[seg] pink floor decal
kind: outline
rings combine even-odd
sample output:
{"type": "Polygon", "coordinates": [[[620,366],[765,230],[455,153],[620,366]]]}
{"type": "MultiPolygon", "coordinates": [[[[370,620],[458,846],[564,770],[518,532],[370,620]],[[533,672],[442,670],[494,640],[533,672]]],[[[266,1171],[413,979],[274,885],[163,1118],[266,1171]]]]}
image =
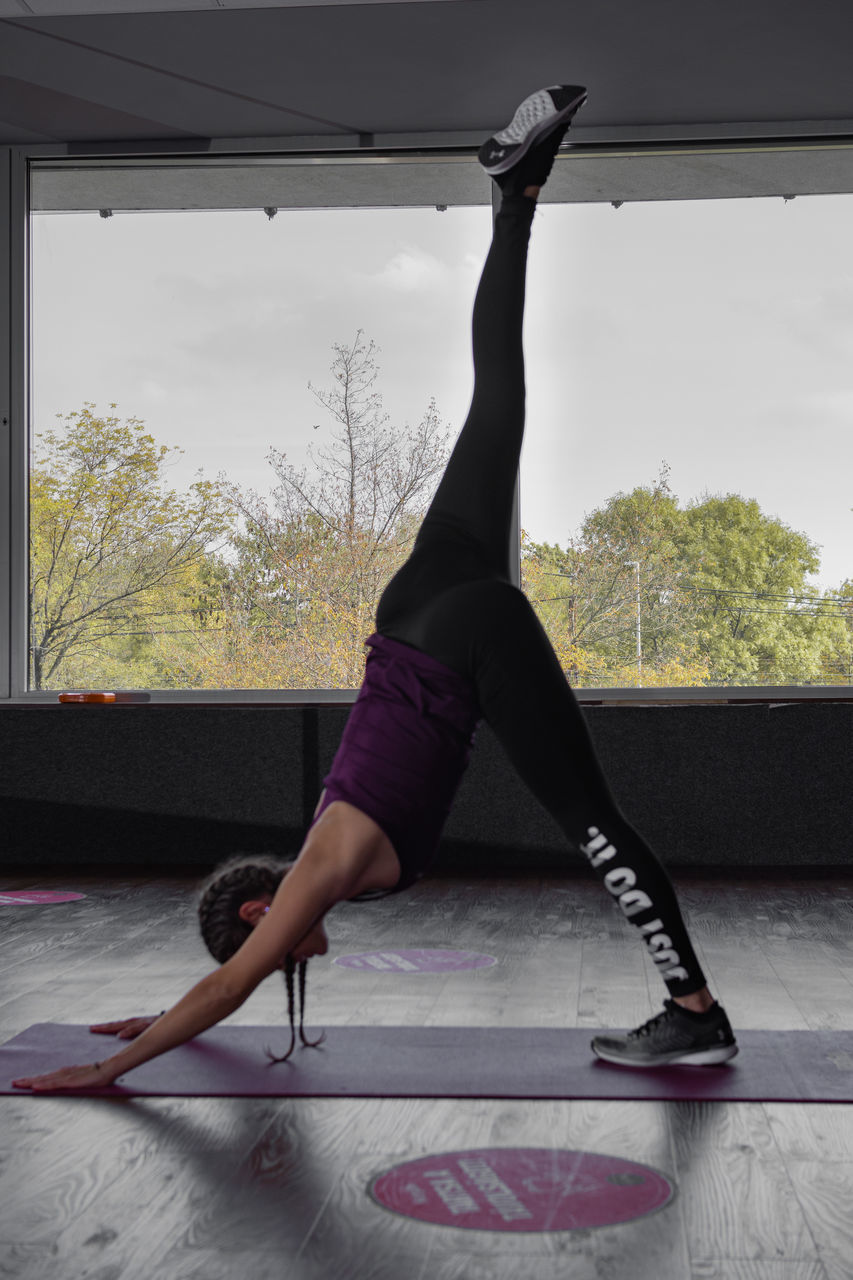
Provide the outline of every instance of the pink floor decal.
{"type": "Polygon", "coordinates": [[[613,1225],[645,1216],[668,1205],[674,1194],[674,1185],[656,1169],[614,1156],[575,1151],[534,1148],[493,1148],[436,1154],[396,1166],[375,1179],[368,1190],[375,1201],[394,1212],[419,1221],[458,1228],[510,1232],[542,1232],[575,1230],[613,1225]]]}
{"type": "Polygon", "coordinates": [[[437,949],[392,949],[344,956],[335,959],[334,964],[345,968],[367,971],[392,973],[442,973],[490,967],[498,964],[495,957],[475,952],[437,949]]]}
{"type": "Polygon", "coordinates": [[[0,891],[0,906],[9,905],[40,905],[73,901],[84,899],[86,895],[74,892],[31,890],[23,890],[19,891],[0,891]]]}

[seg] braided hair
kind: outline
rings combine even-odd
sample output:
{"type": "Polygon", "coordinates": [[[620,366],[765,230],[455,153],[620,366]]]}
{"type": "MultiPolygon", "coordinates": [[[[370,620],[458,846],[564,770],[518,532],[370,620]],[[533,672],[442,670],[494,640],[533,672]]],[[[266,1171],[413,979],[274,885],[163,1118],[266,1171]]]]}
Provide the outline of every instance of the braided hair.
{"type": "MultiPolygon", "coordinates": [[[[281,1056],[275,1056],[269,1048],[265,1046],[265,1053],[270,1061],[270,1065],[287,1061],[295,1048],[296,1038],[294,1012],[294,978],[296,963],[289,955],[285,962],[284,976],[286,981],[291,1040],[287,1052],[281,1056]]],[[[299,1012],[298,1035],[303,1046],[316,1048],[326,1039],[323,1031],[315,1041],[308,1040],[304,1031],[305,990],[306,986],[307,961],[302,959],[299,963],[299,1012]]]]}
{"type": "MultiPolygon", "coordinates": [[[[274,896],[284,876],[293,865],[295,859],[283,860],[266,855],[238,855],[219,866],[201,886],[198,907],[199,920],[202,937],[210,953],[222,965],[235,954],[252,932],[253,926],[239,918],[240,907],[250,899],[265,896],[274,896]]],[[[291,1036],[290,1046],[284,1056],[275,1057],[267,1047],[266,1053],[271,1063],[287,1061],[293,1051],[296,1041],[294,983],[296,962],[288,955],[284,968],[291,1036]]],[[[308,1047],[317,1047],[325,1038],[323,1034],[315,1041],[308,1040],[304,1031],[304,1019],[307,961],[302,959],[299,963],[299,1015],[298,1032],[301,1043],[308,1047]]]]}

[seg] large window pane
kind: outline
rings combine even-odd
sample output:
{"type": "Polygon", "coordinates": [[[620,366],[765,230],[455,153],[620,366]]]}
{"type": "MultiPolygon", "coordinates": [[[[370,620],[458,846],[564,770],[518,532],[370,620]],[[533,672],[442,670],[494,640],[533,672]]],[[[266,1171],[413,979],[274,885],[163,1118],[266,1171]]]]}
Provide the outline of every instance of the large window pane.
{"type": "Polygon", "coordinates": [[[528,427],[522,470],[523,576],[573,683],[579,686],[850,684],[853,671],[853,524],[850,477],[853,472],[853,272],[849,243],[853,195],[820,195],[793,199],[731,199],[544,206],[534,227],[527,315],[528,427]]]}
{"type": "MultiPolygon", "coordinates": [[[[369,157],[112,163],[39,161],[32,180],[31,687],[340,688],[358,684],[374,600],[404,551],[471,396],[470,308],[490,232],[490,185],[470,156],[369,157]],[[420,480],[395,516],[396,484],[411,461],[420,480]],[[347,459],[354,457],[361,488],[348,503],[347,459]],[[386,445],[384,474],[370,472],[386,445]]],[[[739,199],[733,193],[850,189],[850,151],[797,147],[695,155],[575,154],[557,165],[534,228],[526,325],[528,429],[522,468],[523,575],[573,684],[583,687],[851,684],[853,667],[849,489],[853,278],[845,244],[853,195],[739,199]]]]}
{"type": "MultiPolygon", "coordinates": [[[[69,175],[69,212],[56,212],[59,173],[49,174],[52,211],[32,214],[31,688],[344,688],[358,685],[373,608],[382,587],[401,560],[436,482],[449,441],[466,414],[471,391],[470,308],[491,228],[488,183],[478,174],[481,207],[287,208],[280,189],[268,208],[165,211],[79,208],[74,175],[69,175]]],[[[363,203],[370,177],[358,171],[363,203]]]]}

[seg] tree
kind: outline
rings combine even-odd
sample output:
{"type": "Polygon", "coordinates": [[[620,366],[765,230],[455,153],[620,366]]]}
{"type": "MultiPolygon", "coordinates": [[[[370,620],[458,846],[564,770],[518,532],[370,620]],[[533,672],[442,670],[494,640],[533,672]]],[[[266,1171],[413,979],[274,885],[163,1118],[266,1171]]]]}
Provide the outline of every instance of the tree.
{"type": "Polygon", "coordinates": [[[32,683],[35,688],[103,682],[106,671],[112,683],[133,684],[132,674],[153,631],[177,626],[187,630],[186,618],[198,593],[197,574],[202,562],[227,534],[232,521],[218,486],[199,479],[184,495],[166,486],[165,471],[169,457],[180,450],[157,444],[140,419],[97,415],[95,405],[87,402],[81,411],[60,416],[65,430],[39,433],[30,485],[30,528],[31,562],[30,607],[32,683]]]}
{"type": "Polygon", "coordinates": [[[709,657],[713,683],[800,683],[820,677],[823,650],[842,634],[843,625],[834,606],[805,580],[820,568],[819,548],[804,534],[795,531],[781,521],[763,514],[757,502],[735,494],[707,496],[688,505],[678,540],[684,575],[680,588],[703,603],[698,636],[701,650],[709,657]]]}
{"type": "Polygon", "coordinates": [[[571,683],[588,685],[700,684],[707,675],[707,667],[694,640],[697,605],[677,590],[682,568],[676,539],[684,518],[668,483],[669,469],[664,462],[654,484],[612,496],[604,506],[587,515],[565,549],[524,539],[522,549],[523,583],[549,634],[571,683]],[[642,665],[638,670],[636,640],[638,607],[642,634],[642,665]],[[638,602],[636,563],[640,565],[638,602]]]}
{"type": "Polygon", "coordinates": [[[735,495],[701,497],[682,509],[668,485],[668,468],[664,465],[654,485],[615,495],[585,518],[578,534],[563,548],[525,542],[523,553],[524,580],[572,683],[591,685],[711,685],[832,681],[851,664],[851,613],[835,595],[824,596],[806,581],[820,567],[817,547],[803,534],[762,513],[757,502],[735,495]],[[636,644],[637,609],[641,619],[642,665],[638,671],[636,644]],[[640,564],[638,600],[635,562],[640,564]]]}
{"type": "Polygon", "coordinates": [[[331,390],[310,389],[332,420],[331,434],[325,443],[308,449],[309,468],[295,469],[283,450],[271,449],[267,458],[277,482],[269,499],[219,478],[243,525],[232,541],[235,558],[222,596],[227,628],[214,655],[201,656],[200,682],[259,687],[354,687],[362,680],[364,660],[363,638],[370,632],[381,590],[406,557],[446,460],[449,440],[432,399],[416,428],[391,429],[376,385],[378,348],[358,330],[351,346],[334,344],[331,390]]]}
{"type": "Polygon", "coordinates": [[[833,623],[832,629],[825,628],[821,656],[821,673],[816,683],[853,684],[853,579],[846,579],[829,601],[825,597],[822,606],[833,623]]]}

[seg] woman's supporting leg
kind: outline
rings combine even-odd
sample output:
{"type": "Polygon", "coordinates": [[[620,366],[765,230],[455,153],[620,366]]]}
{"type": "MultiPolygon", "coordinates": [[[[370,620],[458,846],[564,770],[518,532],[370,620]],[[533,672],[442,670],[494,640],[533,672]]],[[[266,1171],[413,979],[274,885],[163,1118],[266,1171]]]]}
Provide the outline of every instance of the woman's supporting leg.
{"type": "MultiPolygon", "coordinates": [[[[678,1000],[705,989],[706,981],[688,935],[670,878],[650,847],[619,810],[597,758],[585,720],[545,632],[524,594],[507,583],[483,582],[452,592],[454,609],[444,619],[443,642],[465,651],[484,717],[491,726],[520,777],[557,822],[571,844],[579,848],[628,921],[636,927],[670,994],[678,1000]]],[[[439,647],[442,637],[434,620],[434,644],[439,647]]]]}

